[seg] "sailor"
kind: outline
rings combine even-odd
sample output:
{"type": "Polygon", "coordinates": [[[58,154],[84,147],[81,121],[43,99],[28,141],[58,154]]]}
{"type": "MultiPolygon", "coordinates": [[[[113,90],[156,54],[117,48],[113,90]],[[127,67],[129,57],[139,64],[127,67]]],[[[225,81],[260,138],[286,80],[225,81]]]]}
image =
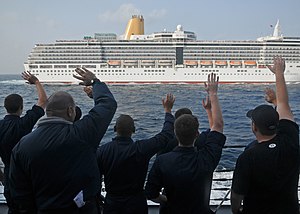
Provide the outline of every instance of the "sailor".
{"type": "Polygon", "coordinates": [[[18,206],[20,213],[33,214],[60,214],[64,213],[89,214],[98,214],[96,199],[97,194],[100,190],[99,181],[100,177],[96,159],[96,150],[110,123],[117,108],[117,104],[112,94],[105,83],[96,78],[95,74],[84,68],[76,68],[77,73],[74,77],[82,81],[81,85],[92,85],[95,105],[83,118],[75,122],[76,112],[76,108],[75,103],[71,95],[66,92],[62,91],[57,92],[50,96],[46,108],[47,117],[40,120],[35,131],[22,138],[20,142],[16,145],[12,152],[10,176],[12,197],[18,206]]]}
{"type": "Polygon", "coordinates": [[[13,148],[19,141],[22,137],[31,132],[34,126],[38,120],[45,114],[44,109],[46,104],[47,98],[46,94],[42,85],[36,77],[30,73],[25,71],[22,74],[23,79],[28,81],[28,83],[36,86],[38,97],[37,103],[29,110],[27,111],[25,115],[21,117],[23,110],[23,99],[20,95],[16,94],[11,94],[6,97],[4,101],[4,106],[8,114],[0,122],[0,155],[5,167],[4,170],[4,196],[5,196],[8,208],[8,213],[11,214],[17,213],[17,209],[14,204],[12,200],[9,185],[9,177],[10,161],[11,153],[13,148]]]}
{"type": "Polygon", "coordinates": [[[170,152],[157,157],[149,173],[145,188],[147,197],[153,201],[159,203],[163,201],[167,203],[171,214],[194,213],[199,213],[208,214],[212,212],[209,207],[210,195],[210,191],[206,191],[206,186],[211,186],[212,178],[213,173],[220,160],[223,146],[225,143],[226,137],[222,134],[223,130],[223,118],[217,95],[218,87],[218,77],[214,74],[208,75],[208,81],[205,85],[211,103],[212,117],[212,126],[202,150],[197,151],[194,146],[195,140],[199,134],[198,130],[199,126],[197,118],[192,115],[185,114],[176,119],[175,124],[175,134],[180,145],[170,152]],[[163,187],[167,196],[165,196],[159,193],[163,187]]]}
{"type": "Polygon", "coordinates": [[[274,57],[274,66],[268,66],[271,71],[275,74],[276,82],[276,89],[277,111],[271,105],[261,105],[247,112],[247,116],[252,120],[252,130],[256,138],[258,143],[245,151],[240,155],[237,161],[233,177],[231,199],[231,207],[234,214],[242,212],[247,213],[264,214],[268,213],[273,214],[299,214],[298,195],[299,165],[299,127],[295,122],[288,100],[288,94],[284,76],[285,66],[285,60],[279,57],[274,57]]]}
{"type": "Polygon", "coordinates": [[[100,147],[97,152],[97,157],[100,174],[104,176],[105,189],[107,193],[105,199],[104,214],[116,213],[123,214],[144,214],[148,213],[148,210],[146,198],[144,194],[144,184],[148,168],[149,160],[171,140],[174,136],[174,118],[171,111],[176,98],[171,94],[169,94],[162,101],[165,113],[165,120],[162,131],[150,138],[136,141],[134,142],[131,135],[136,132],[133,118],[128,115],[120,115],[116,121],[114,129],[117,135],[112,141],[100,147]]]}
{"type": "MultiPolygon", "coordinates": [[[[206,141],[208,135],[212,126],[212,118],[211,105],[208,95],[206,98],[202,100],[202,105],[206,112],[208,117],[208,120],[210,128],[206,130],[201,132],[197,137],[195,141],[194,145],[197,149],[198,150],[202,149],[206,141]]],[[[171,151],[178,146],[178,141],[175,136],[167,145],[167,146],[157,153],[157,156],[164,154],[171,151]]],[[[188,108],[179,108],[175,113],[175,120],[179,118],[181,116],[185,114],[189,114],[192,115],[192,111],[188,108]]],[[[159,213],[162,214],[169,214],[168,204],[165,202],[160,202],[159,209],[159,213]]],[[[211,190],[211,187],[212,186],[208,185],[206,187],[208,192],[212,191],[211,190]]],[[[163,191],[164,196],[165,195],[165,191],[163,191]]]]}

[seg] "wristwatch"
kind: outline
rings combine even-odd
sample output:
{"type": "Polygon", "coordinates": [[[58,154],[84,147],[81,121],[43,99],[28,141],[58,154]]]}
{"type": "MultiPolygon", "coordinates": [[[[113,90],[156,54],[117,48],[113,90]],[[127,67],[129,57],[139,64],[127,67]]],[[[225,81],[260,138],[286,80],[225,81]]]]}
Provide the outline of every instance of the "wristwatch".
{"type": "Polygon", "coordinates": [[[90,81],[90,85],[94,85],[92,84],[95,83],[95,82],[100,80],[97,78],[95,78],[90,81]]]}

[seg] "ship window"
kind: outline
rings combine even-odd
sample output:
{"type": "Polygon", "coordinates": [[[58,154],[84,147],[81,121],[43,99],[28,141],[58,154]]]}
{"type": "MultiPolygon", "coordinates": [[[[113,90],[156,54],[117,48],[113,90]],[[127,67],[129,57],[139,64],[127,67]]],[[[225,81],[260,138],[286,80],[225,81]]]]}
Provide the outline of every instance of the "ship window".
{"type": "Polygon", "coordinates": [[[36,65],[29,65],[29,68],[38,68],[38,66],[36,65]]]}

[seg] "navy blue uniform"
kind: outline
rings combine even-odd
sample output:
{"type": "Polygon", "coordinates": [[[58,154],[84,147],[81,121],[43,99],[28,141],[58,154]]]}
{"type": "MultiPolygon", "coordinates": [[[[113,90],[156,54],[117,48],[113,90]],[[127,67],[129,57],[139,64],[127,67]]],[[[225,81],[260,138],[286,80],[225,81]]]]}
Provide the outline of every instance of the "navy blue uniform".
{"type": "Polygon", "coordinates": [[[25,213],[76,213],[77,209],[73,200],[80,191],[83,191],[83,197],[84,201],[92,202],[100,190],[100,177],[96,159],[96,150],[111,121],[116,110],[117,104],[112,94],[104,83],[97,81],[93,85],[93,94],[95,105],[86,116],[74,123],[70,122],[58,117],[49,117],[41,120],[38,125],[37,129],[22,139],[15,147],[12,154],[10,178],[13,198],[15,199],[21,209],[25,210],[25,213]]]}
{"type": "Polygon", "coordinates": [[[146,185],[146,196],[150,199],[157,198],[162,188],[164,188],[168,201],[168,206],[171,214],[180,214],[185,213],[190,214],[195,213],[202,213],[204,214],[211,213],[209,206],[209,202],[211,185],[213,172],[218,164],[221,157],[222,149],[225,142],[226,138],[223,134],[215,131],[212,131],[208,134],[206,142],[201,150],[197,151],[196,147],[186,147],[178,146],[171,152],[161,155],[157,157],[149,174],[146,185]]]}
{"type": "Polygon", "coordinates": [[[5,166],[4,171],[4,193],[10,212],[14,210],[9,189],[9,184],[8,180],[10,164],[10,159],[12,150],[22,137],[31,132],[33,128],[36,123],[44,114],[44,110],[40,106],[34,105],[31,110],[28,110],[24,116],[20,117],[16,115],[6,115],[3,120],[0,121],[0,156],[5,166]]]}
{"type": "MultiPolygon", "coordinates": [[[[199,134],[199,135],[196,139],[194,145],[197,149],[198,150],[202,149],[204,144],[206,141],[207,136],[210,131],[210,129],[207,129],[199,134]]],[[[157,155],[160,155],[171,151],[176,147],[178,146],[178,141],[175,136],[175,138],[168,143],[167,146],[158,152],[157,155]]]]}
{"type": "Polygon", "coordinates": [[[149,161],[153,155],[154,155],[160,150],[167,145],[168,141],[174,137],[173,128],[174,130],[174,118],[170,113],[166,113],[165,118],[165,122],[162,131],[158,134],[151,138],[134,142],[130,137],[116,137],[110,142],[100,147],[97,153],[97,157],[100,173],[104,175],[104,181],[107,194],[105,200],[105,204],[104,213],[140,214],[147,213],[148,210],[143,188],[148,168],[149,161]]]}

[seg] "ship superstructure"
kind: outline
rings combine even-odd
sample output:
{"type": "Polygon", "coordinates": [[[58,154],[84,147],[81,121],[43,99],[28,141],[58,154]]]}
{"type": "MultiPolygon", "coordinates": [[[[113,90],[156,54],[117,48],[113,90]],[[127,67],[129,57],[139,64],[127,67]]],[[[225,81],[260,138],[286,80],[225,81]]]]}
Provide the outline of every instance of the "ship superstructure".
{"type": "Polygon", "coordinates": [[[280,31],[279,20],[274,28],[274,32],[272,36],[263,37],[250,41],[211,41],[197,40],[195,33],[184,30],[179,24],[174,32],[165,31],[144,35],[144,20],[142,16],[133,16],[128,24],[123,39],[112,33],[97,34],[93,37],[86,37],[80,40],[58,40],[52,44],[36,44],[24,65],[26,70],[37,76],[42,82],[57,83],[72,83],[76,81],[72,76],[76,67],[85,67],[94,72],[103,82],[124,84],[128,83],[201,83],[206,81],[208,73],[214,72],[220,76],[220,82],[227,83],[265,83],[274,82],[275,78],[265,65],[272,64],[274,56],[283,56],[286,61],[286,80],[290,82],[300,82],[300,37],[283,37],[280,31]]]}

